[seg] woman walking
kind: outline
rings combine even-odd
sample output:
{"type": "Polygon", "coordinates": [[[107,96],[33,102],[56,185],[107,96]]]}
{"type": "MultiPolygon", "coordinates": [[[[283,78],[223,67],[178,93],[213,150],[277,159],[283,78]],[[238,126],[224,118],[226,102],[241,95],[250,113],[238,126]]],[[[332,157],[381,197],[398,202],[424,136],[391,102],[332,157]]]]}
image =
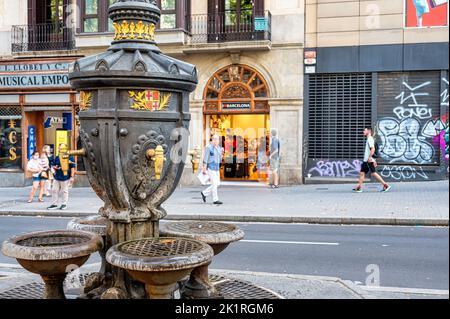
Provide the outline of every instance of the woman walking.
{"type": "Polygon", "coordinates": [[[31,203],[37,190],[39,189],[38,198],[39,202],[43,202],[42,195],[43,197],[44,187],[44,182],[41,178],[41,172],[44,170],[40,163],[40,159],[39,152],[34,152],[32,156],[27,165],[27,170],[32,173],[32,180],[33,182],[31,191],[29,197],[28,203],[31,203]]]}

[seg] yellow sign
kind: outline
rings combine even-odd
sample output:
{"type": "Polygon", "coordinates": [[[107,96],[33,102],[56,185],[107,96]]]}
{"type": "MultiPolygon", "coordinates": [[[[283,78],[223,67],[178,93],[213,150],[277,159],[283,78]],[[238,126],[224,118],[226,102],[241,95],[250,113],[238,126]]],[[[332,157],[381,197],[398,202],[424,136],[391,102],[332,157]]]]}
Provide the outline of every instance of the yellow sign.
{"type": "Polygon", "coordinates": [[[60,144],[64,144],[69,145],[68,136],[68,131],[64,130],[58,130],[56,131],[55,146],[55,155],[58,156],[59,154],[59,146],[60,144]]]}

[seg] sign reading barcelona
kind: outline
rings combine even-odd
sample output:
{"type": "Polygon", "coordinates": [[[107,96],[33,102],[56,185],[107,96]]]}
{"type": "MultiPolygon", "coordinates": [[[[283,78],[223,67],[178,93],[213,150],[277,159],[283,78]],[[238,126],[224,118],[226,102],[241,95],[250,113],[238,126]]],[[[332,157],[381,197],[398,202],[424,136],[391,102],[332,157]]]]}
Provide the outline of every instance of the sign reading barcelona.
{"type": "Polygon", "coordinates": [[[151,111],[162,111],[166,109],[169,105],[171,94],[169,93],[165,94],[155,90],[146,90],[142,91],[129,91],[129,96],[131,100],[131,108],[136,110],[151,111]]]}

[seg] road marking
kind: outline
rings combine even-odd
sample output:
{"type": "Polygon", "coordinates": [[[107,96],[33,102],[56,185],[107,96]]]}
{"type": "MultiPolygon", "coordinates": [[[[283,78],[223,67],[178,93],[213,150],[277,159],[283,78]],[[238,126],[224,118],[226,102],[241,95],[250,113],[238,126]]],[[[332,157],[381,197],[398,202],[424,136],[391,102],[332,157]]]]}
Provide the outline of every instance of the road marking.
{"type": "Polygon", "coordinates": [[[290,241],[278,241],[260,240],[242,240],[239,242],[256,243],[265,243],[280,244],[284,244],[303,245],[322,245],[333,246],[337,246],[340,244],[338,243],[318,242],[310,242],[290,241]]]}
{"type": "Polygon", "coordinates": [[[430,289],[418,288],[410,288],[394,287],[372,286],[366,286],[358,285],[359,288],[370,291],[394,292],[399,293],[420,294],[431,295],[449,295],[449,290],[430,289]]]}

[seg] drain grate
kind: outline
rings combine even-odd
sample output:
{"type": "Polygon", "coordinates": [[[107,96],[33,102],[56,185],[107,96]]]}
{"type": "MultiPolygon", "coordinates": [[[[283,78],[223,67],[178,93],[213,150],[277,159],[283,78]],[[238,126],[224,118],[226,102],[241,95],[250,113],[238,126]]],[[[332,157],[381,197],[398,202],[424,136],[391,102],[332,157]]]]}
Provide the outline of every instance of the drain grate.
{"type": "MultiPolygon", "coordinates": [[[[226,299],[282,299],[282,297],[275,293],[269,290],[252,284],[247,282],[216,275],[211,275],[210,278],[211,283],[215,286],[218,292],[226,299]]],[[[44,282],[32,282],[0,293],[0,299],[42,299],[44,291],[44,282]]],[[[72,298],[76,298],[80,290],[78,289],[70,289],[67,285],[67,281],[66,279],[65,286],[66,297],[70,299],[72,298]]],[[[84,284],[86,277],[90,274],[79,274],[80,283],[84,284]]]]}
{"type": "Polygon", "coordinates": [[[282,297],[271,291],[267,289],[254,285],[250,283],[234,279],[229,279],[225,277],[217,276],[213,279],[217,281],[216,283],[212,282],[215,287],[219,293],[221,295],[226,299],[272,299],[270,300],[278,299],[282,299],[282,297]]]}

